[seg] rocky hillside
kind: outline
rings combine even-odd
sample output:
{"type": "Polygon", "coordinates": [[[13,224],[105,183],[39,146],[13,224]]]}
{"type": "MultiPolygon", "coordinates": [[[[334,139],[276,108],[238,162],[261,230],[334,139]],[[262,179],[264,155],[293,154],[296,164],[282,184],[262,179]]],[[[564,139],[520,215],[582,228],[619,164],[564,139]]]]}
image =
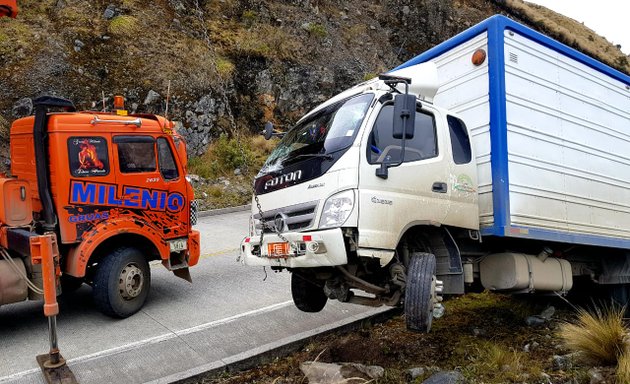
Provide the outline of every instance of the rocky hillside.
{"type": "Polygon", "coordinates": [[[6,162],[8,125],[13,119],[31,112],[31,98],[44,94],[53,94],[71,99],[81,108],[102,108],[103,99],[110,106],[113,94],[124,94],[129,109],[140,112],[164,112],[168,86],[170,90],[169,116],[180,122],[190,145],[191,154],[199,156],[220,133],[255,132],[265,120],[273,120],[280,126],[286,126],[317,103],[346,87],[388,69],[494,14],[501,13],[546,33],[627,73],[630,69],[629,59],[619,49],[579,23],[543,8],[516,0],[387,0],[377,2],[360,0],[154,0],[22,0],[19,19],[0,18],[0,165],[6,162]]]}

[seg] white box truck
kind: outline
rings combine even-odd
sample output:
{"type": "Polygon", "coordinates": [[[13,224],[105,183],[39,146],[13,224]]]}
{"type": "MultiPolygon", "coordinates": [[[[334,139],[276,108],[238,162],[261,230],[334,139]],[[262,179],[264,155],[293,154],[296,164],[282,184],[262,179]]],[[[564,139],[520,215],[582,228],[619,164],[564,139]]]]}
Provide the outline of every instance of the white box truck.
{"type": "Polygon", "coordinates": [[[245,264],[292,271],[291,290],[296,307],[306,312],[320,311],[329,299],[369,305],[404,305],[409,329],[429,331],[433,317],[441,315],[441,294],[461,294],[480,285],[492,291],[519,293],[565,293],[582,280],[599,285],[613,298],[625,304],[630,294],[630,77],[503,16],[494,16],[373,80],[360,84],[330,99],[303,117],[281,140],[257,176],[249,236],[242,241],[241,252],[245,264]]]}

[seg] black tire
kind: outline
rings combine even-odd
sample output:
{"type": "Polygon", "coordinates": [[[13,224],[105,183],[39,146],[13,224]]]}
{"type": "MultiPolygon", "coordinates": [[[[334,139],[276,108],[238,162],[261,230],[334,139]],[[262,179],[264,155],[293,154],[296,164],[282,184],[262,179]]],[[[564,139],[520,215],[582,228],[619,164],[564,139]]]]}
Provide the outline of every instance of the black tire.
{"type": "Polygon", "coordinates": [[[60,279],[62,291],[62,295],[67,295],[72,293],[79,289],[83,284],[84,281],[83,278],[78,278],[65,274],[63,274],[60,279]]]}
{"type": "Polygon", "coordinates": [[[109,316],[119,318],[126,318],[139,311],[146,301],[150,288],[150,267],[145,257],[139,249],[128,247],[122,247],[115,250],[100,261],[97,267],[93,282],[93,294],[94,302],[101,312],[109,316]]]}
{"type": "Polygon", "coordinates": [[[409,264],[407,271],[407,281],[405,290],[404,307],[407,327],[409,330],[426,333],[430,331],[433,317],[433,300],[432,296],[436,270],[436,260],[434,254],[417,252],[411,254],[409,264]]]}
{"type": "Polygon", "coordinates": [[[294,304],[300,311],[312,313],[319,312],[325,307],[328,299],[322,288],[306,280],[296,273],[291,273],[291,291],[294,304]]]}

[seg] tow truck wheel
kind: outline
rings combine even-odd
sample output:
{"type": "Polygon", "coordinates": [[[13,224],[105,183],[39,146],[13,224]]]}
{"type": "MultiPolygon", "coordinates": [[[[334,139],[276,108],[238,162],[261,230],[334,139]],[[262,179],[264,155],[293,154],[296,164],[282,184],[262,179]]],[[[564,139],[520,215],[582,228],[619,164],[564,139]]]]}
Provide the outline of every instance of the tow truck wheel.
{"type": "Polygon", "coordinates": [[[436,260],[434,255],[430,253],[418,253],[411,253],[407,276],[407,281],[405,291],[404,307],[407,327],[410,330],[420,332],[429,332],[431,328],[433,315],[433,310],[436,293],[435,287],[436,283],[436,260]]]}
{"type": "Polygon", "coordinates": [[[135,248],[127,247],[122,247],[115,250],[104,258],[97,267],[93,283],[93,295],[95,303],[102,313],[113,317],[126,318],[139,311],[146,301],[150,287],[150,267],[142,252],[135,248]]]}
{"type": "Polygon", "coordinates": [[[328,299],[322,288],[308,281],[296,273],[291,273],[291,291],[294,304],[300,310],[304,312],[320,312],[325,306],[328,299]]]}

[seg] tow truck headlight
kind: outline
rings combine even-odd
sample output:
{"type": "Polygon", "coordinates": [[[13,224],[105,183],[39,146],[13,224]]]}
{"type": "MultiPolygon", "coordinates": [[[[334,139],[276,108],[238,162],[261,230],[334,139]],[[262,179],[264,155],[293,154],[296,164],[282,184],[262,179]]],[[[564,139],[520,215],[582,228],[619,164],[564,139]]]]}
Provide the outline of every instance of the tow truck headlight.
{"type": "Polygon", "coordinates": [[[318,228],[334,228],[343,225],[350,215],[353,209],[355,198],[353,190],[348,190],[336,194],[330,197],[326,200],[318,228]]]}

